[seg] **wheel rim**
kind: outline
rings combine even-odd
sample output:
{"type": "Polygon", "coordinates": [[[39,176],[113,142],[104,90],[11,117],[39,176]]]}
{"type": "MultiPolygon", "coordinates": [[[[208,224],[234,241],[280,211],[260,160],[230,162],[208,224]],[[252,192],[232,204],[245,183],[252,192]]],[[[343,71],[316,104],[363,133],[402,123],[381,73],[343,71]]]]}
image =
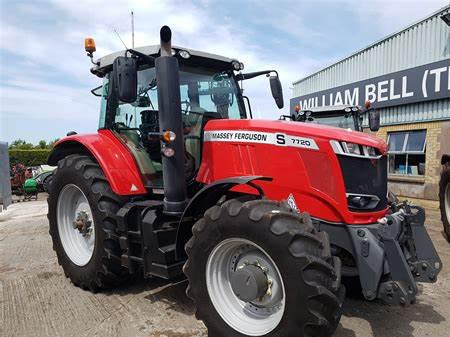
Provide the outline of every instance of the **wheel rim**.
{"type": "Polygon", "coordinates": [[[58,198],[57,209],[57,219],[59,235],[62,245],[66,254],[73,263],[79,266],[84,266],[89,262],[93,254],[95,243],[95,227],[90,206],[88,201],[85,195],[78,186],[71,184],[67,184],[61,191],[58,198]],[[81,225],[87,225],[82,229],[81,225]]]}
{"type": "Polygon", "coordinates": [[[450,184],[449,182],[446,186],[445,193],[445,209],[446,213],[447,221],[450,222],[450,184]]]}
{"type": "Polygon", "coordinates": [[[253,242],[239,238],[231,238],[223,241],[215,247],[208,258],[206,270],[206,283],[209,296],[214,307],[223,320],[232,328],[240,333],[251,336],[262,336],[274,330],[280,322],[283,316],[285,308],[285,289],[281,275],[277,266],[269,255],[259,246],[253,242]],[[236,270],[247,264],[257,265],[263,269],[270,283],[270,290],[262,297],[250,302],[243,302],[233,291],[231,279],[236,270]]]}

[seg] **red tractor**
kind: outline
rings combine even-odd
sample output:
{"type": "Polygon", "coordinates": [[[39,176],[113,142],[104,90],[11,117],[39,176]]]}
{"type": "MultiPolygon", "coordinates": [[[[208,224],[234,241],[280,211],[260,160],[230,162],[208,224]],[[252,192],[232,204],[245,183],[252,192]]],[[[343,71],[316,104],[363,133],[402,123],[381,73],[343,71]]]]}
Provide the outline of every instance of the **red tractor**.
{"type": "MultiPolygon", "coordinates": [[[[203,320],[212,336],[331,336],[338,325],[345,293],[340,277],[358,277],[366,300],[381,299],[389,303],[407,305],[415,301],[417,282],[435,282],[442,265],[424,226],[425,210],[405,203],[387,203],[387,170],[385,142],[370,135],[322,125],[276,120],[253,120],[247,99],[238,83],[260,75],[268,75],[272,94],[279,108],[283,107],[282,89],[276,70],[242,74],[243,64],[233,59],[172,46],[170,29],[165,25],[161,30],[161,45],[131,49],[109,55],[95,61],[91,72],[103,79],[103,85],[92,92],[101,97],[100,126],[97,134],[79,135],[74,132],[57,143],[49,158],[49,165],[57,165],[50,188],[48,219],[54,249],[67,277],[77,286],[93,291],[127,282],[130,275],[141,271],[146,278],[176,279],[185,274],[188,280],[187,294],[195,302],[197,318],[203,320]]],[[[91,60],[95,47],[92,39],[86,39],[86,49],[91,60]]]]}

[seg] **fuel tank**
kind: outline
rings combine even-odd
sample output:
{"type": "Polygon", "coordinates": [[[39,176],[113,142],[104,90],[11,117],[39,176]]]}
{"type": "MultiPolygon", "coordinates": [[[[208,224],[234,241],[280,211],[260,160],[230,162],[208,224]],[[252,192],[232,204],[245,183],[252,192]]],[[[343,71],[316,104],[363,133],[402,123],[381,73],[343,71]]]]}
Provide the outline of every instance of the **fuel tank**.
{"type": "Polygon", "coordinates": [[[387,144],[382,140],[369,134],[327,126],[286,121],[256,120],[212,120],[205,125],[202,159],[197,180],[203,183],[211,183],[217,180],[238,176],[258,175],[271,177],[273,182],[260,182],[267,197],[276,200],[288,200],[292,206],[309,213],[315,218],[332,223],[353,224],[367,224],[374,223],[387,212],[387,164],[386,160],[387,144]],[[374,201],[371,208],[356,208],[348,203],[349,197],[370,196],[374,201]],[[358,144],[361,150],[361,155],[353,155],[339,149],[341,145],[347,147],[347,143],[358,144]]]}

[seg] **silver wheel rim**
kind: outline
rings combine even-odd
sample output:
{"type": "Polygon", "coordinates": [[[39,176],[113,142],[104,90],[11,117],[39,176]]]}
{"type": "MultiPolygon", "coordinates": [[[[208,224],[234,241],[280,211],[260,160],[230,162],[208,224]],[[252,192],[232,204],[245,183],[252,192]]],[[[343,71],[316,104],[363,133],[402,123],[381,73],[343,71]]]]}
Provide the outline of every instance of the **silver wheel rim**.
{"type": "Polygon", "coordinates": [[[285,290],[282,277],[277,266],[269,255],[259,246],[253,242],[239,238],[230,238],[219,243],[213,250],[208,258],[206,270],[206,283],[209,296],[214,307],[223,320],[232,328],[240,333],[251,336],[262,336],[274,330],[280,322],[283,316],[285,308],[285,290]],[[264,269],[268,278],[271,282],[271,294],[266,294],[263,298],[247,303],[239,299],[235,294],[231,286],[231,275],[236,269],[246,263],[256,263],[264,269]]]}
{"type": "Polygon", "coordinates": [[[445,209],[446,213],[447,221],[450,222],[450,183],[446,185],[445,194],[445,209]]]}
{"type": "Polygon", "coordinates": [[[73,263],[79,266],[84,266],[89,262],[93,254],[95,243],[95,230],[92,212],[86,197],[79,187],[73,184],[67,184],[61,191],[58,198],[57,207],[57,221],[60,240],[66,254],[73,263]],[[86,214],[90,221],[90,226],[88,232],[83,235],[78,228],[74,228],[74,223],[80,214],[86,214]]]}

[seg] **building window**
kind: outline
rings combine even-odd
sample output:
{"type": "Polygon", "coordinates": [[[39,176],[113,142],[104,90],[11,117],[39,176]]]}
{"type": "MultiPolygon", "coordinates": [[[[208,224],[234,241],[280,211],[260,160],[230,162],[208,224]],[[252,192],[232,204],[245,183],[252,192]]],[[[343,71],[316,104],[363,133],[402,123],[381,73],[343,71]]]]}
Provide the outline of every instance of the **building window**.
{"type": "Polygon", "coordinates": [[[398,132],[394,132],[388,133],[388,139],[389,149],[388,153],[389,161],[389,174],[407,175],[416,176],[425,176],[425,164],[426,142],[426,130],[416,130],[418,131],[398,132]]]}

